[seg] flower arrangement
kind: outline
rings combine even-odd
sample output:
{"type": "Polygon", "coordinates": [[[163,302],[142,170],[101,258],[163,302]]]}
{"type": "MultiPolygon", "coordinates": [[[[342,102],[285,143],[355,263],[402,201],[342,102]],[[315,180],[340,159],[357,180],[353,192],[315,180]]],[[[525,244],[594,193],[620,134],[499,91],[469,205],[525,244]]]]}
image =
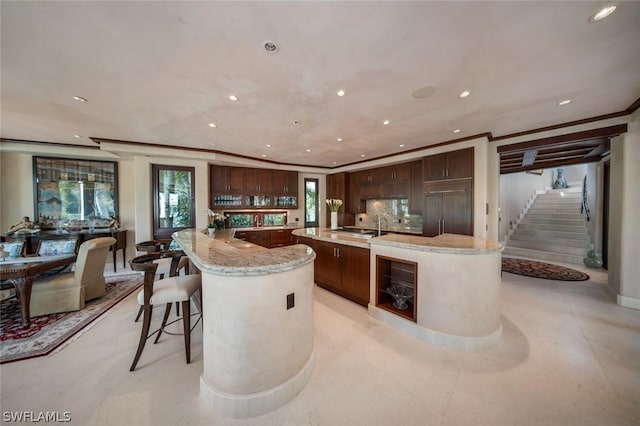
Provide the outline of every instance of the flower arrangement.
{"type": "Polygon", "coordinates": [[[328,205],[331,212],[338,212],[339,208],[341,207],[343,203],[341,199],[326,199],[326,204],[328,205]]]}
{"type": "Polygon", "coordinates": [[[217,229],[217,225],[216,222],[224,219],[223,218],[219,213],[215,212],[214,212],[210,209],[204,209],[203,212],[206,212],[208,217],[208,223],[207,227],[217,229]]]}

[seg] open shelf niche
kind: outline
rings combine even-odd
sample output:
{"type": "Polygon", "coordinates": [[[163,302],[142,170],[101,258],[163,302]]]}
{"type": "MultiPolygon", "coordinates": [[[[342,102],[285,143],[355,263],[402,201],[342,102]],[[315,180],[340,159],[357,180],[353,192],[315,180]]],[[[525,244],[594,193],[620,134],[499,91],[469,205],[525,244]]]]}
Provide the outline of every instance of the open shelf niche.
{"type": "Polygon", "coordinates": [[[417,263],[405,260],[398,259],[377,255],[376,258],[376,306],[412,321],[416,322],[416,317],[417,309],[416,305],[417,291],[417,263]],[[389,293],[388,288],[394,285],[399,285],[413,290],[413,296],[406,301],[407,309],[400,309],[394,306],[394,297],[389,293]]]}

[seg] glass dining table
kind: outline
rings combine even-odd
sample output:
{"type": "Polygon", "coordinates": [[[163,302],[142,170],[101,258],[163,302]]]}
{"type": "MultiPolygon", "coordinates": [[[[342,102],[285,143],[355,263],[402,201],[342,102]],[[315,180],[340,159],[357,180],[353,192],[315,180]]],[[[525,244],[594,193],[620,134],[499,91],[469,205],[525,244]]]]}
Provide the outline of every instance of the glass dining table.
{"type": "Polygon", "coordinates": [[[39,275],[50,270],[72,264],[76,261],[76,254],[71,255],[39,256],[25,257],[7,258],[0,260],[0,282],[13,285],[20,304],[23,328],[27,329],[31,326],[30,311],[30,302],[33,283],[37,277],[39,275]]]}

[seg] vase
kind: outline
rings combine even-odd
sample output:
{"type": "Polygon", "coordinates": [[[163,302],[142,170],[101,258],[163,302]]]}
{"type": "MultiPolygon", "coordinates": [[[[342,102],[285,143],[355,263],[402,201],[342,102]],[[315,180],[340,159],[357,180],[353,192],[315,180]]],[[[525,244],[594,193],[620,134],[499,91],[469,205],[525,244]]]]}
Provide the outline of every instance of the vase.
{"type": "Polygon", "coordinates": [[[330,226],[332,230],[338,229],[338,212],[331,212],[330,217],[330,226]]]}
{"type": "Polygon", "coordinates": [[[207,228],[209,237],[213,237],[215,233],[216,229],[214,228],[207,228]]]}

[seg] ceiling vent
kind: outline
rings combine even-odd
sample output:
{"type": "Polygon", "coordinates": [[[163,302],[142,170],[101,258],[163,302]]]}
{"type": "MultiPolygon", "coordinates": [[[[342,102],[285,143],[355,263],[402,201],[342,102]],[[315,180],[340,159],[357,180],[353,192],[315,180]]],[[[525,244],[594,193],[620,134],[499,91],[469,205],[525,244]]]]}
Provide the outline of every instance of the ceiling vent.
{"type": "Polygon", "coordinates": [[[265,41],[263,45],[265,50],[269,53],[274,54],[278,51],[278,45],[273,42],[268,40],[266,41],[265,41]]]}

